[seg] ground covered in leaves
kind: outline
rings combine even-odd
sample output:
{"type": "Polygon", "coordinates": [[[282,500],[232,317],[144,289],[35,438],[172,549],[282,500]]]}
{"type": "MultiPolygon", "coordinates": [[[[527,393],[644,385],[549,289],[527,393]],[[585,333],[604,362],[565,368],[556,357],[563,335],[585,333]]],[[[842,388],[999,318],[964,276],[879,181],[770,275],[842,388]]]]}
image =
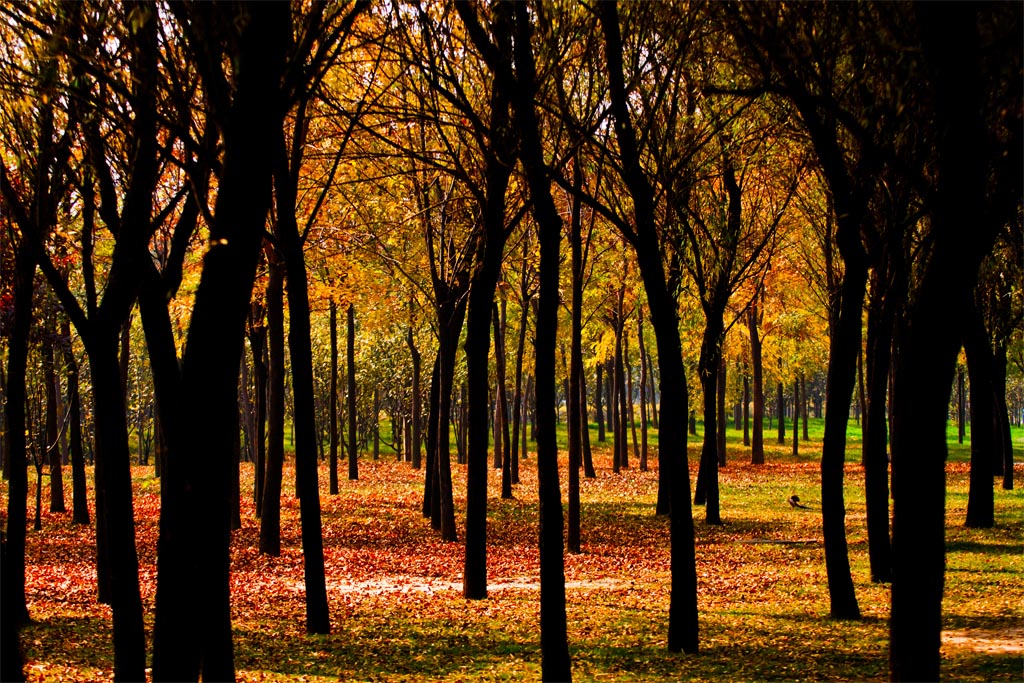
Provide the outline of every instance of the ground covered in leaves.
{"type": "MultiPolygon", "coordinates": [[[[583,553],[566,556],[568,631],[576,680],[866,681],[887,679],[889,587],[869,582],[861,468],[852,458],[847,467],[847,516],[852,566],[863,620],[830,620],[821,538],[818,444],[811,442],[800,459],[769,447],[769,464],[755,467],[731,438],[728,466],[721,471],[723,526],[704,525],[702,508],[695,508],[702,653],[694,656],[666,652],[669,573],[667,520],[654,514],[658,473],[631,468],[613,475],[606,451],[595,450],[598,479],[582,480],[583,553]],[[785,500],[795,493],[810,509],[793,509],[785,500]]],[[[500,500],[499,471],[490,473],[488,599],[470,602],[461,597],[462,544],[442,542],[421,515],[422,473],[390,458],[361,462],[358,482],[341,481],[341,495],[327,496],[325,467],[321,471],[324,534],[332,633],[326,636],[305,635],[299,510],[288,485],[283,502],[283,554],[275,559],[258,554],[258,523],[248,494],[242,502],[243,527],[232,539],[232,598],[236,667],[241,681],[432,680],[534,680],[540,677],[536,479],[532,456],[524,464],[514,500],[500,500]]],[[[1021,606],[1024,602],[1024,494],[996,489],[997,527],[989,530],[963,529],[968,471],[965,463],[949,462],[947,507],[948,551],[944,612],[943,676],[957,681],[1020,681],[1024,654],[1021,606]]],[[[94,532],[70,524],[70,515],[43,514],[43,531],[29,532],[27,581],[32,623],[22,631],[28,680],[93,681],[113,678],[110,609],[95,603],[94,532]]],[[[160,483],[149,468],[134,468],[137,539],[148,628],[152,627],[160,483]]],[[[455,466],[456,510],[463,511],[465,471],[455,466]]],[[[251,490],[252,467],[243,464],[243,490],[251,490]]]]}

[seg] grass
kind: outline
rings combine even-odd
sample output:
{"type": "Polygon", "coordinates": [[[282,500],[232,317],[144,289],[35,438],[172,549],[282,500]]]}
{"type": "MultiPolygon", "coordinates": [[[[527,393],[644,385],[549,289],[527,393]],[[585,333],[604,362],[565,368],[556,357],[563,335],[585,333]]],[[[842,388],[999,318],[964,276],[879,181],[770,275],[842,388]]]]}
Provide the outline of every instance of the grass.
{"type": "MultiPolygon", "coordinates": [[[[846,476],[847,526],[853,574],[863,620],[830,620],[818,505],[821,422],[811,420],[811,439],[796,458],[766,430],[767,465],[751,466],[740,433],[730,429],[728,464],[721,472],[723,526],[706,526],[701,508],[695,508],[701,640],[701,654],[690,656],[666,652],[669,567],[667,520],[654,515],[657,473],[628,469],[613,475],[608,450],[592,433],[598,478],[582,481],[583,554],[566,556],[568,633],[576,680],[870,681],[887,679],[889,587],[869,582],[858,435],[852,427],[846,476]],[[793,492],[815,509],[795,510],[784,501],[793,492]]],[[[298,504],[292,497],[293,472],[285,472],[282,557],[270,558],[257,554],[258,527],[247,495],[242,502],[243,526],[232,539],[232,601],[236,665],[240,681],[318,681],[527,680],[540,678],[536,529],[536,480],[532,453],[524,462],[515,500],[500,500],[499,474],[489,475],[489,598],[477,602],[461,598],[462,545],[441,542],[419,513],[423,474],[389,457],[361,460],[359,481],[343,481],[339,497],[326,495],[326,469],[321,469],[324,536],[333,633],[324,637],[305,635],[298,504]]],[[[948,466],[944,679],[963,681],[1021,681],[1024,634],[1022,627],[1024,493],[996,488],[997,526],[988,530],[964,529],[969,451],[953,448],[948,466]]],[[[44,513],[42,532],[29,532],[28,589],[33,623],[22,631],[28,680],[100,680],[112,678],[110,609],[94,603],[93,532],[70,524],[69,516],[44,513]]],[[[138,546],[147,626],[151,636],[159,485],[148,468],[134,468],[138,546]]],[[[461,536],[465,474],[455,465],[456,507],[461,536]]],[[[243,464],[243,492],[251,487],[252,467],[243,464]]],[[[1024,432],[1014,431],[1016,450],[1024,450],[1024,432]]],[[[691,476],[696,476],[696,449],[691,438],[691,476]]]]}

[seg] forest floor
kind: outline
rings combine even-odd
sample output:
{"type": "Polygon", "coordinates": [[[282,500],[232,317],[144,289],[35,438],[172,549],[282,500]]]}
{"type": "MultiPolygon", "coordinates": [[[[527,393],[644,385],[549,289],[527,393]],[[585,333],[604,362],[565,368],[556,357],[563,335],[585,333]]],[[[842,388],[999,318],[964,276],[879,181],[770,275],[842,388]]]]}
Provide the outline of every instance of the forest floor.
{"type": "MultiPolygon", "coordinates": [[[[859,447],[851,447],[846,468],[847,527],[853,575],[863,619],[855,621],[830,620],[821,531],[818,444],[812,440],[797,458],[766,433],[768,464],[755,467],[730,429],[729,465],[720,471],[722,526],[705,525],[703,508],[695,508],[701,651],[696,657],[666,651],[669,590],[668,521],[654,514],[658,471],[640,472],[631,451],[630,468],[614,475],[607,449],[595,448],[596,479],[581,479],[583,553],[565,555],[569,643],[575,680],[881,681],[887,679],[889,587],[869,581],[859,447]],[[809,509],[794,509],[786,500],[795,493],[809,509]]],[[[232,611],[236,668],[240,681],[540,680],[536,480],[533,454],[523,462],[514,500],[500,500],[500,471],[489,475],[488,599],[469,602],[461,596],[462,544],[441,542],[421,513],[422,473],[391,457],[360,461],[358,481],[341,480],[341,494],[328,496],[326,466],[320,472],[327,579],[333,632],[323,636],[306,636],[298,503],[293,497],[294,469],[286,469],[281,557],[261,556],[251,495],[242,495],[242,527],[232,538],[232,611]]],[[[1015,491],[996,490],[996,527],[987,531],[963,528],[969,472],[961,449],[955,449],[947,468],[947,559],[942,656],[943,678],[960,681],[1021,681],[1024,657],[1024,497],[1020,487],[1024,463],[1017,462],[1015,491]]],[[[45,494],[41,531],[29,531],[27,581],[31,622],[21,633],[29,681],[96,681],[112,679],[111,613],[96,602],[93,528],[70,525],[70,515],[48,514],[45,494]]],[[[151,637],[160,485],[151,468],[133,467],[137,540],[147,628],[151,637]]],[[[454,465],[456,515],[464,510],[465,469],[454,465]]],[[[243,463],[243,491],[251,491],[252,467],[243,463]]]]}

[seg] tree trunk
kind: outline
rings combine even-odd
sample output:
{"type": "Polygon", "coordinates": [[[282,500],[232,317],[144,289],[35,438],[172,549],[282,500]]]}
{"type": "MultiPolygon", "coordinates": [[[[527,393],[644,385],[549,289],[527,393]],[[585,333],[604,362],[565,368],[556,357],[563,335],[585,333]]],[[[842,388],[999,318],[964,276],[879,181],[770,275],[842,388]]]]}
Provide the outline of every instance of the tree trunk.
{"type": "Polygon", "coordinates": [[[799,435],[800,413],[799,379],[795,378],[793,384],[793,426],[792,453],[794,457],[798,457],[799,453],[799,435]]]}
{"type": "MultiPolygon", "coordinates": [[[[85,339],[90,361],[98,475],[97,488],[102,487],[106,507],[102,532],[106,537],[108,556],[110,603],[113,614],[115,655],[115,680],[138,680],[137,676],[144,677],[146,647],[135,538],[128,433],[124,392],[120,382],[120,371],[117,353],[117,327],[112,327],[105,336],[96,330],[85,339]]],[[[237,371],[237,362],[232,369],[237,371]]]]}
{"type": "Polygon", "coordinates": [[[994,496],[992,474],[994,454],[996,450],[995,415],[992,358],[988,336],[980,313],[972,302],[965,315],[963,340],[970,380],[971,439],[970,482],[965,526],[972,528],[991,528],[994,524],[994,496]]]}
{"type": "Polygon", "coordinates": [[[640,393],[641,434],[640,471],[644,472],[648,471],[648,427],[646,390],[647,384],[647,357],[643,334],[643,309],[638,308],[638,342],[640,357],[640,379],[639,383],[640,393]]]}
{"type": "Polygon", "coordinates": [[[4,473],[8,475],[7,520],[4,566],[2,576],[4,589],[2,605],[4,624],[22,625],[29,621],[26,596],[25,562],[28,488],[26,428],[26,379],[29,335],[31,330],[33,283],[36,266],[28,246],[23,244],[15,255],[13,320],[10,330],[7,365],[7,395],[6,408],[8,454],[9,462],[4,473]]]}
{"type": "Polygon", "coordinates": [[[72,349],[70,327],[69,321],[65,318],[61,325],[61,349],[65,366],[67,370],[67,401],[69,408],[70,456],[72,472],[72,520],[74,524],[90,524],[90,516],[87,495],[87,481],[81,431],[81,406],[78,365],[72,349]]]}
{"type": "MultiPolygon", "coordinates": [[[[60,382],[56,374],[54,366],[54,342],[49,342],[43,352],[43,361],[44,379],[46,386],[45,395],[46,399],[46,434],[47,458],[49,466],[50,486],[50,513],[63,513],[67,511],[65,506],[60,445],[60,436],[63,432],[63,428],[59,425],[58,410],[58,398],[60,394],[60,382]]],[[[49,331],[52,335],[55,330],[49,331]]],[[[52,326],[52,321],[47,323],[52,326]]]]}
{"type": "Polygon", "coordinates": [[[604,412],[602,404],[604,389],[602,380],[603,370],[603,364],[599,362],[596,368],[596,379],[595,406],[598,430],[598,441],[602,443],[605,441],[605,429],[604,412]]]}
{"type": "Polygon", "coordinates": [[[720,467],[726,466],[727,462],[726,446],[727,428],[727,422],[725,409],[725,405],[727,377],[727,371],[725,359],[720,356],[718,372],[717,373],[717,430],[716,434],[717,440],[717,447],[718,463],[720,467]]]}
{"type": "Polygon", "coordinates": [[[838,316],[829,316],[836,321],[830,332],[831,340],[826,388],[826,401],[829,408],[826,414],[821,466],[822,525],[832,618],[840,619],[859,619],[860,615],[851,575],[845,525],[845,509],[843,485],[846,438],[850,402],[855,388],[857,362],[860,346],[862,305],[867,275],[866,255],[860,241],[859,224],[848,216],[840,220],[836,238],[845,267],[838,299],[829,303],[838,309],[838,316]]]}
{"type": "Polygon", "coordinates": [[[296,219],[297,188],[294,179],[298,174],[299,158],[289,156],[284,127],[277,131],[274,149],[274,183],[277,212],[276,235],[283,248],[286,261],[289,321],[288,341],[292,374],[293,426],[295,437],[295,460],[297,488],[300,492],[300,520],[304,574],[307,633],[326,634],[330,632],[329,608],[327,600],[317,459],[318,432],[316,426],[315,393],[307,268],[304,259],[302,238],[296,219]]]}
{"type": "MultiPolygon", "coordinates": [[[[520,441],[523,453],[526,449],[525,432],[522,428],[525,424],[525,403],[522,383],[523,379],[523,365],[528,319],[529,306],[527,288],[525,281],[521,288],[521,309],[519,335],[516,349],[515,370],[515,386],[512,404],[513,408],[511,443],[511,478],[512,484],[519,484],[519,465],[520,441]],[[520,440],[520,431],[524,437],[520,440]]],[[[524,264],[525,262],[527,241],[524,239],[524,264]]]]}
{"type": "MultiPolygon", "coordinates": [[[[890,582],[892,578],[892,560],[889,521],[889,460],[887,450],[887,418],[886,403],[891,361],[892,337],[897,311],[906,295],[904,278],[892,279],[890,263],[894,257],[894,252],[890,252],[873,268],[869,293],[865,365],[865,413],[863,423],[863,457],[865,485],[865,504],[871,577],[873,582],[890,582]]],[[[890,249],[898,249],[899,245],[892,245],[890,249]]]]}
{"type": "MultiPolygon", "coordinates": [[[[329,441],[328,468],[329,472],[329,495],[337,495],[339,491],[338,468],[338,449],[339,441],[338,418],[338,337],[337,304],[332,297],[329,304],[330,352],[329,407],[328,425],[329,441]]],[[[414,378],[418,379],[418,358],[414,358],[414,378]]]]}
{"type": "Polygon", "coordinates": [[[696,653],[698,649],[698,622],[696,566],[685,427],[688,403],[676,304],[667,286],[655,223],[653,192],[642,170],[636,135],[629,112],[623,73],[623,47],[616,2],[601,3],[599,10],[608,69],[610,99],[617,141],[623,161],[623,175],[633,201],[635,233],[631,235],[647,297],[657,343],[661,383],[661,426],[659,432],[659,487],[657,512],[671,514],[670,544],[671,586],[667,645],[669,650],[696,653]]]}
{"type": "Polygon", "coordinates": [[[957,372],[957,414],[958,436],[958,443],[963,445],[966,429],[966,412],[965,377],[964,369],[958,363],[957,372]]]}
{"type": "Polygon", "coordinates": [[[357,426],[356,421],[357,411],[355,352],[355,313],[354,304],[350,303],[347,310],[347,393],[346,401],[347,407],[349,447],[348,452],[348,480],[353,481],[358,479],[358,457],[357,426]]]}
{"type": "Polygon", "coordinates": [[[267,251],[269,266],[266,300],[269,363],[267,401],[267,419],[268,429],[267,440],[266,471],[261,509],[260,538],[260,553],[276,557],[280,555],[280,519],[284,456],[285,386],[284,285],[285,265],[269,245],[267,251]]]}
{"type": "Polygon", "coordinates": [[[753,385],[753,404],[751,454],[751,464],[764,464],[765,460],[763,441],[763,423],[764,405],[762,347],[758,329],[759,322],[757,303],[752,301],[747,314],[750,337],[753,385]]]}
{"type": "Polygon", "coordinates": [[[750,392],[749,379],[745,371],[743,378],[742,420],[743,422],[743,443],[745,447],[751,447],[750,432],[750,392]]]}
{"type": "Polygon", "coordinates": [[[1007,347],[1005,342],[998,342],[993,357],[993,377],[995,408],[997,450],[1001,457],[997,472],[1002,474],[1002,489],[1007,490],[1013,490],[1013,454],[1010,427],[1009,410],[1006,399],[1007,357],[1007,347]]]}
{"type": "Polygon", "coordinates": [[[541,588],[540,622],[542,680],[571,681],[571,664],[567,637],[562,506],[559,482],[556,434],[555,357],[558,315],[559,245],[562,223],[550,191],[550,182],[544,162],[539,125],[533,107],[536,88],[536,74],[531,45],[531,29],[527,5],[520,3],[511,5],[515,20],[515,62],[520,80],[514,91],[516,122],[522,141],[518,154],[526,173],[533,214],[539,228],[540,259],[539,270],[539,305],[536,325],[535,362],[538,446],[537,459],[539,510],[539,541],[541,588]]]}
{"type": "MultiPolygon", "coordinates": [[[[784,385],[781,379],[777,384],[777,401],[776,401],[778,420],[778,444],[783,445],[785,442],[786,429],[785,424],[785,406],[784,385]]],[[[782,363],[780,359],[780,372],[782,363]]]]}
{"type": "Polygon", "coordinates": [[[809,441],[808,410],[808,398],[805,378],[802,373],[800,376],[800,391],[802,399],[803,436],[803,439],[805,443],[809,441]]]}
{"type": "Polygon", "coordinates": [[[407,343],[409,347],[413,366],[411,408],[411,434],[409,448],[407,448],[413,470],[421,468],[421,404],[421,355],[416,346],[411,326],[407,334],[407,343]]]}

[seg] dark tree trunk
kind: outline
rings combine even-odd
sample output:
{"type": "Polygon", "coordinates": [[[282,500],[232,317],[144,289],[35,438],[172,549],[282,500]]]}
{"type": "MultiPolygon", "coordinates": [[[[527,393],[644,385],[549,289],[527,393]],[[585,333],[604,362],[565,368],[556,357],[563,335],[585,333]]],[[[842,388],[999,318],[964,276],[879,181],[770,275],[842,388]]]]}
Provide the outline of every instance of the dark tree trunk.
{"type": "MultiPolygon", "coordinates": [[[[829,304],[839,309],[832,329],[826,390],[826,402],[830,408],[826,414],[821,466],[822,478],[822,525],[832,618],[841,619],[860,619],[860,614],[852,579],[846,538],[844,493],[843,488],[846,436],[849,413],[848,407],[854,390],[857,362],[860,346],[861,316],[867,273],[866,255],[860,241],[859,224],[847,215],[840,219],[836,238],[845,268],[838,300],[829,304]]],[[[836,211],[841,217],[846,212],[836,211]]]]}
{"type": "Polygon", "coordinates": [[[26,597],[25,561],[28,489],[26,427],[26,380],[29,334],[31,329],[33,284],[36,265],[26,244],[21,246],[15,256],[13,321],[10,330],[7,365],[7,391],[6,412],[9,467],[4,469],[9,478],[7,502],[7,521],[3,581],[4,588],[2,608],[4,624],[22,625],[29,621],[26,597]]]}
{"type": "Polygon", "coordinates": [[[1013,490],[1013,453],[1010,427],[1009,410],[1006,399],[1007,357],[1007,347],[1004,341],[996,344],[993,369],[997,450],[1002,460],[997,465],[996,474],[1002,473],[1002,489],[1007,490],[1013,490]]]}
{"type": "Polygon", "coordinates": [[[285,46],[291,31],[289,8],[281,5],[253,3],[245,7],[248,20],[244,25],[224,17],[227,26],[239,26],[237,62],[239,67],[232,103],[222,122],[224,143],[223,162],[210,237],[191,319],[182,372],[181,424],[186,424],[179,463],[189,498],[181,507],[188,511],[180,529],[189,535],[193,570],[169,601],[180,602],[166,627],[177,642],[157,653],[155,645],[153,680],[235,680],[230,608],[230,582],[229,453],[238,430],[237,405],[231,401],[237,392],[238,369],[244,344],[245,327],[267,213],[271,202],[271,159],[265,144],[279,134],[284,109],[278,99],[285,46]]]}
{"type": "MultiPolygon", "coordinates": [[[[249,334],[250,348],[252,352],[255,382],[256,432],[256,457],[254,470],[254,505],[257,517],[261,517],[263,512],[264,492],[267,474],[267,451],[266,447],[267,437],[267,395],[268,385],[266,351],[267,330],[260,321],[249,334]]],[[[262,318],[263,310],[261,309],[258,314],[262,318]]]]}
{"type": "Polygon", "coordinates": [[[793,386],[793,426],[792,453],[794,457],[798,457],[799,453],[799,432],[800,416],[799,409],[800,405],[799,384],[799,379],[794,379],[793,386]]]}
{"type": "Polygon", "coordinates": [[[657,512],[671,514],[670,546],[671,584],[667,646],[669,650],[696,653],[698,649],[697,579],[685,427],[688,405],[676,303],[670,292],[662,263],[655,222],[653,192],[642,170],[636,135],[629,112],[623,73],[623,46],[616,3],[601,3],[599,10],[609,77],[611,106],[617,139],[623,161],[623,175],[634,204],[635,232],[631,234],[639,268],[647,295],[652,325],[655,331],[661,378],[661,426],[659,432],[659,487],[657,512]]]}
{"type": "Polygon", "coordinates": [[[439,381],[436,452],[434,456],[434,469],[431,492],[431,522],[433,527],[441,532],[442,540],[455,542],[458,538],[456,530],[452,487],[450,453],[450,418],[452,410],[452,395],[454,384],[454,371],[458,340],[466,312],[466,298],[461,296],[455,301],[446,301],[441,305],[438,354],[440,364],[438,377],[439,381]]]}
{"type": "Polygon", "coordinates": [[[409,347],[413,365],[412,382],[411,411],[410,419],[411,425],[411,434],[407,450],[411,463],[412,469],[421,469],[421,411],[421,355],[415,344],[412,328],[410,327],[407,334],[407,343],[409,347]]]}
{"type": "Polygon", "coordinates": [[[568,422],[568,494],[567,498],[568,526],[566,536],[566,545],[570,553],[579,553],[581,549],[579,470],[582,458],[584,417],[586,407],[584,386],[585,382],[582,357],[582,307],[584,263],[582,239],[582,213],[578,190],[582,188],[583,176],[578,164],[573,163],[573,183],[575,190],[571,206],[569,231],[571,263],[570,356],[567,424],[568,422]]]}
{"type": "Polygon", "coordinates": [[[719,368],[721,364],[721,342],[724,334],[722,316],[717,310],[707,312],[707,320],[703,336],[699,364],[699,375],[703,390],[704,432],[694,503],[706,505],[706,520],[708,524],[718,525],[722,523],[720,515],[718,466],[719,466],[717,427],[719,368]]]}
{"type": "Polygon", "coordinates": [[[639,460],[639,447],[637,439],[633,388],[632,367],[629,351],[629,336],[624,332],[624,345],[623,354],[626,371],[626,388],[625,392],[630,432],[633,448],[633,454],[635,459],[639,460]]]}
{"type": "Polygon", "coordinates": [[[763,423],[764,405],[762,347],[758,329],[759,321],[758,308],[756,302],[752,302],[747,312],[751,351],[753,390],[753,403],[751,453],[751,464],[764,464],[765,458],[763,440],[763,423]]]}
{"type": "Polygon", "coordinates": [[[800,380],[800,391],[802,399],[802,404],[801,406],[803,422],[803,439],[805,443],[809,441],[808,410],[808,398],[805,377],[801,373],[800,380]]]}
{"type": "Polygon", "coordinates": [[[643,334],[643,311],[640,307],[638,314],[638,342],[640,357],[640,378],[639,382],[640,394],[641,431],[641,445],[639,469],[643,472],[648,471],[648,424],[646,391],[647,385],[647,357],[643,334]]]}
{"type": "Polygon", "coordinates": [[[602,404],[602,399],[604,391],[603,383],[602,379],[603,375],[603,363],[598,363],[596,369],[595,407],[598,431],[598,441],[603,443],[605,440],[605,429],[604,412],[602,404]]]}
{"type": "Polygon", "coordinates": [[[743,424],[743,443],[745,447],[751,447],[750,432],[750,390],[749,379],[746,373],[744,373],[743,380],[742,418],[743,424]]]}
{"type": "Polygon", "coordinates": [[[539,305],[536,324],[535,361],[538,445],[537,460],[539,507],[539,536],[541,595],[540,607],[542,679],[546,681],[571,681],[571,665],[567,636],[562,507],[559,483],[556,434],[555,357],[558,312],[559,246],[562,222],[550,192],[550,182],[544,162],[539,124],[533,109],[536,77],[530,38],[532,30],[527,6],[523,3],[512,4],[515,20],[515,62],[520,81],[514,93],[516,121],[522,140],[519,155],[526,173],[533,214],[539,228],[540,259],[539,270],[539,305]]]}
{"type": "Polygon", "coordinates": [[[357,412],[356,385],[355,352],[355,315],[354,304],[349,304],[347,312],[347,389],[348,435],[349,439],[348,458],[348,480],[353,481],[358,479],[358,450],[356,420],[357,412]]]}
{"type": "Polygon", "coordinates": [[[777,407],[778,423],[778,444],[783,445],[785,442],[786,429],[785,424],[785,407],[784,384],[780,380],[777,385],[777,399],[776,403],[777,407]]]}
{"type": "Polygon", "coordinates": [[[117,354],[117,327],[111,326],[108,335],[102,335],[96,330],[85,339],[90,361],[98,475],[97,488],[102,487],[106,507],[102,531],[107,541],[110,600],[113,615],[115,654],[115,680],[139,680],[136,676],[144,676],[146,646],[135,538],[127,423],[124,392],[120,382],[120,372],[117,354]]]}
{"type": "Polygon", "coordinates": [[[971,439],[970,482],[965,526],[972,528],[991,528],[994,524],[994,496],[992,476],[994,454],[996,450],[995,415],[992,358],[988,336],[980,313],[972,301],[964,317],[963,347],[966,353],[970,385],[971,439]]]}
{"type": "MultiPolygon", "coordinates": [[[[60,445],[60,436],[63,430],[59,427],[58,408],[58,397],[60,393],[60,383],[54,368],[54,341],[47,344],[43,352],[43,364],[45,387],[45,414],[46,454],[49,467],[50,489],[50,513],[63,513],[67,511],[65,506],[60,445]]],[[[53,320],[46,323],[52,327],[53,320]]],[[[54,330],[47,331],[52,334],[54,330]]]]}
{"type": "Polygon", "coordinates": [[[726,363],[724,357],[720,357],[717,375],[717,394],[716,398],[717,402],[717,447],[718,463],[720,467],[726,466],[727,462],[726,446],[727,428],[727,423],[725,407],[725,401],[727,378],[727,372],[726,363]]]}
{"type": "Polygon", "coordinates": [[[502,441],[501,484],[501,498],[506,499],[512,499],[511,464],[511,441],[508,420],[508,401],[505,378],[506,378],[504,343],[504,326],[499,315],[498,305],[495,301],[492,313],[494,328],[495,355],[497,382],[497,415],[499,419],[499,427],[498,434],[502,441]]]}
{"type": "Polygon", "coordinates": [[[649,354],[647,358],[648,371],[648,375],[650,383],[649,391],[650,399],[650,408],[652,420],[652,425],[655,429],[659,429],[658,411],[658,407],[656,385],[656,376],[654,371],[653,360],[649,354]]]}
{"type": "MultiPolygon", "coordinates": [[[[511,452],[511,479],[513,484],[519,484],[519,463],[520,445],[524,454],[526,449],[525,431],[521,428],[525,427],[525,401],[522,383],[523,379],[523,365],[529,309],[529,298],[524,274],[524,281],[521,287],[521,310],[519,332],[519,336],[516,349],[515,370],[515,384],[512,410],[513,414],[511,452]],[[520,431],[523,437],[520,441],[520,431]]],[[[524,264],[526,259],[525,252],[527,242],[524,239],[524,264]]]]}
{"type": "Polygon", "coordinates": [[[582,374],[580,381],[580,407],[582,442],[582,461],[585,478],[596,478],[596,472],[593,464],[592,453],[587,412],[587,396],[585,374],[582,374]]]}
{"type": "Polygon", "coordinates": [[[87,480],[81,430],[81,403],[79,387],[79,369],[71,345],[70,322],[66,319],[62,322],[61,333],[61,347],[64,363],[67,369],[67,401],[69,409],[70,455],[72,474],[72,520],[74,524],[90,524],[90,516],[87,495],[87,480]]]}
{"type": "Polygon", "coordinates": [[[271,247],[267,247],[269,274],[266,292],[266,301],[269,362],[267,402],[267,419],[268,423],[266,469],[262,503],[260,531],[260,552],[275,557],[280,555],[280,518],[284,455],[285,388],[284,283],[285,267],[271,247]]]}
{"type": "Polygon", "coordinates": [[[329,612],[326,589],[320,499],[317,466],[317,444],[319,440],[316,424],[315,393],[307,271],[303,251],[303,242],[295,216],[297,197],[298,154],[289,155],[284,127],[277,132],[274,150],[274,183],[277,212],[276,235],[283,248],[286,262],[289,317],[288,342],[292,374],[293,426],[295,437],[296,488],[301,492],[299,501],[304,574],[307,633],[326,634],[330,632],[329,612]]]}
{"type": "Polygon", "coordinates": [[[440,357],[440,347],[433,364],[430,387],[428,413],[428,430],[426,448],[426,460],[424,470],[424,489],[423,502],[421,511],[425,518],[432,518],[432,509],[435,502],[433,492],[435,483],[434,476],[436,469],[436,456],[438,449],[438,440],[440,376],[441,355],[440,357]]]}
{"type": "Polygon", "coordinates": [[[957,414],[958,436],[958,443],[963,445],[966,429],[966,407],[965,376],[964,369],[958,365],[957,370],[957,414]]]}
{"type": "MultiPolygon", "coordinates": [[[[337,304],[332,297],[329,304],[330,350],[329,411],[328,421],[329,445],[328,463],[329,477],[329,495],[337,495],[339,491],[338,468],[338,449],[339,441],[338,418],[338,337],[337,304]]],[[[414,358],[414,378],[418,380],[418,358],[414,358]]],[[[410,330],[410,345],[411,343],[411,328],[410,330]]]]}
{"type": "Polygon", "coordinates": [[[977,218],[985,213],[986,151],[984,125],[979,102],[983,101],[978,28],[978,5],[971,3],[940,7],[921,2],[915,8],[924,55],[933,87],[937,125],[936,148],[936,185],[931,213],[931,249],[910,305],[898,329],[893,408],[893,537],[894,571],[890,625],[890,677],[897,681],[940,680],[941,614],[945,561],[945,474],[947,413],[960,338],[949,320],[949,311],[966,311],[977,280],[977,268],[996,236],[990,224],[979,225],[977,218]]]}
{"type": "MultiPolygon", "coordinates": [[[[486,151],[485,200],[482,207],[484,236],[482,250],[477,252],[478,265],[474,269],[469,295],[465,349],[468,387],[468,434],[464,587],[464,596],[471,599],[486,598],[486,527],[487,505],[488,393],[490,325],[493,318],[498,387],[497,392],[494,446],[496,466],[503,467],[500,451],[509,447],[502,424],[506,415],[504,380],[504,351],[498,309],[494,301],[507,234],[505,227],[506,196],[514,158],[508,85],[497,75],[492,86],[490,101],[490,130],[491,148],[486,151]]],[[[504,66],[510,65],[512,47],[506,10],[495,11],[498,57],[504,66]]],[[[511,460],[506,475],[503,471],[503,493],[511,497],[511,460]]]]}
{"type": "Polygon", "coordinates": [[[873,270],[870,284],[867,320],[865,410],[863,425],[863,457],[865,484],[865,502],[871,579],[876,582],[890,582],[892,578],[892,560],[889,521],[889,462],[887,450],[887,393],[891,363],[892,335],[897,310],[901,306],[905,291],[905,282],[901,276],[895,281],[890,263],[895,256],[893,252],[888,252],[873,270]]]}

